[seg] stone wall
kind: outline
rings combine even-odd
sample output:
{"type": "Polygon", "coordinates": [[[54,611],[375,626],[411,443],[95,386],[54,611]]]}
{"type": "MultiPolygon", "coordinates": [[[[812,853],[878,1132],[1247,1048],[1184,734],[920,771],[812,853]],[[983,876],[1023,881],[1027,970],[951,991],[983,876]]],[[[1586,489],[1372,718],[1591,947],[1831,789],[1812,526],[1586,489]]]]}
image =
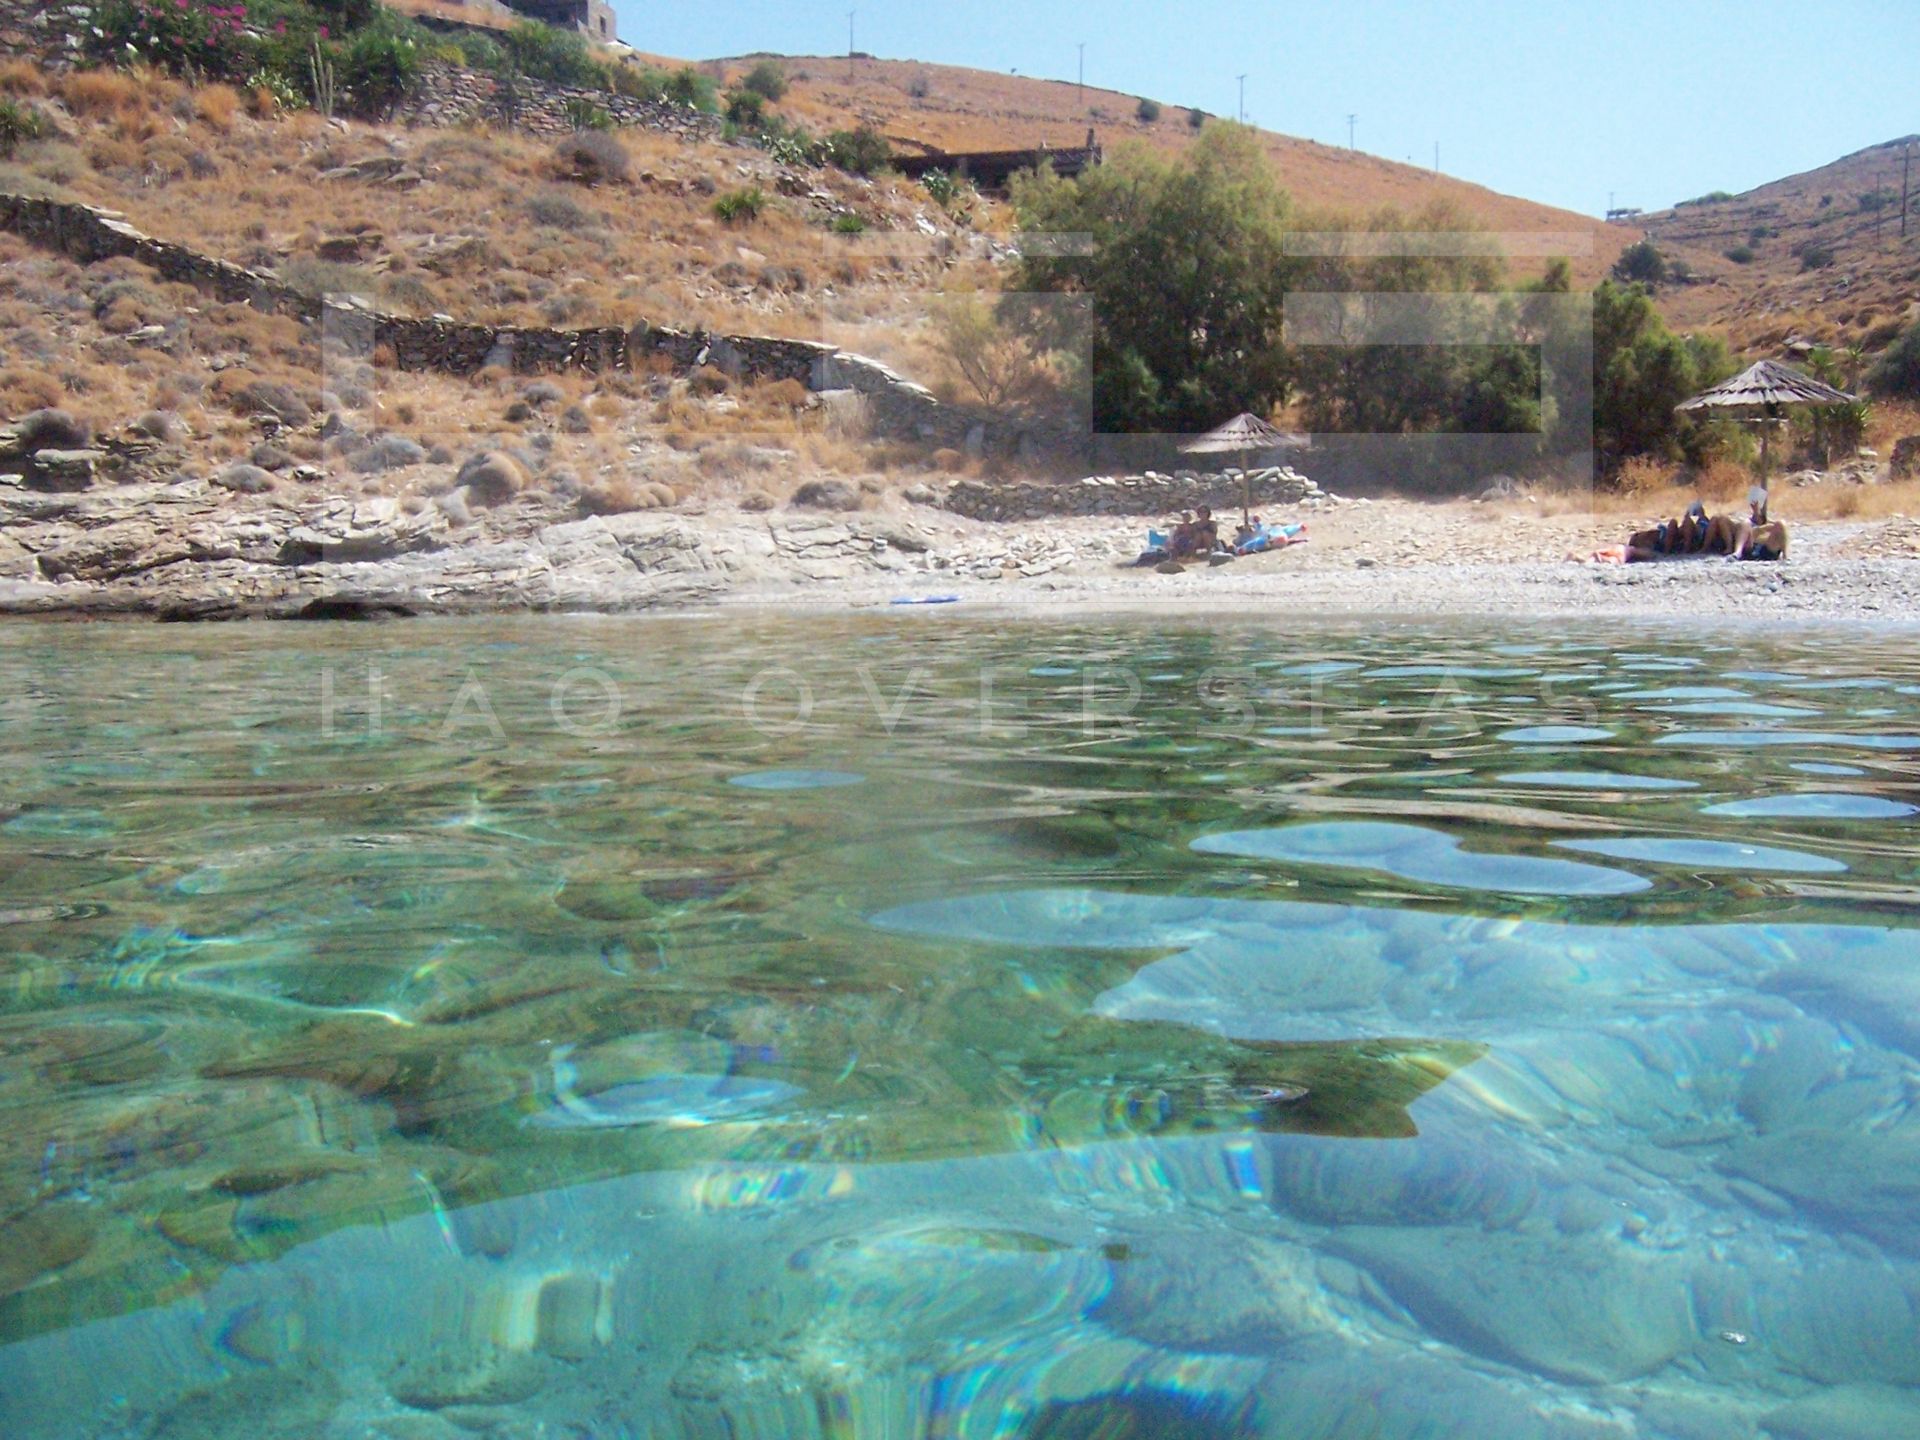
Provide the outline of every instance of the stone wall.
{"type": "Polygon", "coordinates": [[[82,52],[84,31],[90,20],[90,8],[83,3],[43,4],[28,0],[0,0],[0,57],[19,57],[32,59],[53,68],[63,68],[77,62],[82,52]]]}
{"type": "Polygon", "coordinates": [[[359,305],[303,292],[276,277],[147,236],[114,212],[74,203],[0,192],[0,227],[87,265],[111,257],[131,257],[165,277],[233,302],[322,323],[324,343],[336,353],[365,357],[388,352],[397,368],[467,375],[491,365],[522,373],[636,368],[662,356],[676,373],[709,366],[745,381],[796,380],[815,392],[848,391],[860,394],[873,433],[941,447],[1033,457],[1084,449],[1085,438],[1065,428],[1013,423],[942,405],[930,392],[879,363],[824,343],[759,336],[723,336],[640,323],[571,329],[487,326],[387,314],[359,305]]]}
{"type": "Polygon", "coordinates": [[[403,124],[443,126],[482,121],[543,135],[565,135],[575,128],[569,113],[569,103],[587,104],[605,112],[615,124],[666,132],[686,140],[718,140],[723,130],[722,119],[679,104],[640,100],[599,90],[578,89],[520,77],[509,80],[440,63],[427,64],[415,93],[398,107],[393,118],[403,124]]]}
{"type": "MultiPolygon", "coordinates": [[[[1239,469],[1213,473],[1180,472],[1172,476],[1155,472],[1123,477],[1089,477],[1073,483],[1048,486],[1012,481],[959,480],[950,486],[942,503],[947,510],[979,520],[1005,520],[1062,516],[1123,515],[1162,516],[1208,504],[1220,513],[1239,508],[1250,487],[1239,469]]],[[[1253,471],[1250,480],[1252,507],[1309,503],[1324,498],[1317,484],[1289,468],[1272,468],[1253,471]]]]}

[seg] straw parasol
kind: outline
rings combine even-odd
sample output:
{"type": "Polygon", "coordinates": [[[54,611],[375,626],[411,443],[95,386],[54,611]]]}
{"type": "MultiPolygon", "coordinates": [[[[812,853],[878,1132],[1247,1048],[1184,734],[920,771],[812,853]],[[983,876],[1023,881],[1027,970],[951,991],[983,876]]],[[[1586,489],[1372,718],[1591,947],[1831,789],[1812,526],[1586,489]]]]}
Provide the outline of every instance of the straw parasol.
{"type": "Polygon", "coordinates": [[[1773,425],[1784,422],[1789,411],[1796,407],[1825,407],[1854,404],[1859,398],[1786,365],[1771,360],[1758,362],[1746,371],[1677,405],[1680,412],[1725,411],[1735,418],[1761,426],[1761,488],[1767,487],[1770,437],[1773,425]]]}
{"type": "MultiPolygon", "coordinates": [[[[1179,449],[1186,454],[1249,454],[1265,450],[1311,448],[1310,436],[1280,430],[1268,422],[1250,413],[1243,413],[1224,424],[1182,445],[1179,449]]],[[[1248,523],[1251,507],[1251,477],[1243,472],[1243,523],[1248,523]]]]}

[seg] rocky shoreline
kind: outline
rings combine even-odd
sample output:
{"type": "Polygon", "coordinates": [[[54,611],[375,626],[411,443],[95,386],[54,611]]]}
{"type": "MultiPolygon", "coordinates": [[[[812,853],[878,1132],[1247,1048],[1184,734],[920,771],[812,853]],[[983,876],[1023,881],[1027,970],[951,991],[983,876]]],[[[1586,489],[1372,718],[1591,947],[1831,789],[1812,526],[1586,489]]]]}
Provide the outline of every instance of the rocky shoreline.
{"type": "Polygon", "coordinates": [[[203,479],[52,493],[0,485],[0,615],[178,620],[317,619],[500,612],[634,613],[754,605],[840,610],[952,597],[963,607],[1012,607],[1045,612],[1142,607],[1275,613],[1780,619],[1920,623],[1920,529],[1911,522],[1827,522],[1799,527],[1791,559],[1777,566],[1704,561],[1632,567],[1580,563],[1570,557],[1602,544],[1620,522],[1591,516],[1502,516],[1485,507],[1311,497],[1272,515],[1308,521],[1312,544],[1170,576],[1126,565],[1140,545],[1144,521],[1110,516],[1058,516],[1037,523],[974,521],[930,504],[866,495],[867,508],[840,514],[790,507],[761,512],[695,502],[674,510],[585,517],[565,498],[532,493],[459,522],[440,507],[411,507],[396,500],[237,495],[203,479]]]}

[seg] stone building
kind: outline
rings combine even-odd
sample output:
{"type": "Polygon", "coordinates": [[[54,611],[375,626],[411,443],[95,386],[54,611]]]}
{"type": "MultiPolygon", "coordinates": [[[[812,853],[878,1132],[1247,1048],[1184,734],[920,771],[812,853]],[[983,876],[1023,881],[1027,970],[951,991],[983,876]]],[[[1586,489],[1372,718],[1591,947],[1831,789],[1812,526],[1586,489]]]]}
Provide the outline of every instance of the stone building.
{"type": "Polygon", "coordinates": [[[558,27],[577,30],[600,42],[611,42],[616,39],[616,17],[611,5],[604,0],[506,0],[511,9],[530,18],[558,27]]]}

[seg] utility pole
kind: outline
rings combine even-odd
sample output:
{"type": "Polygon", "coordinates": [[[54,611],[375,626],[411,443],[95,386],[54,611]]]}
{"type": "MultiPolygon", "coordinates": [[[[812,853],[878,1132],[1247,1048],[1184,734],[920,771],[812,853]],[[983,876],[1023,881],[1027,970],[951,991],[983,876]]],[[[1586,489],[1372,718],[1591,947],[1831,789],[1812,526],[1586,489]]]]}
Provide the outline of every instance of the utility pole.
{"type": "Polygon", "coordinates": [[[1237,76],[1239,85],[1239,97],[1237,115],[1238,122],[1242,124],[1246,123],[1245,95],[1245,83],[1248,77],[1245,73],[1237,76]]]}
{"type": "Polygon", "coordinates": [[[1350,136],[1349,137],[1349,147],[1351,151],[1355,148],[1355,133],[1357,122],[1357,114],[1349,114],[1348,118],[1350,136]]]}
{"type": "Polygon", "coordinates": [[[849,10],[848,15],[849,35],[848,52],[850,61],[856,53],[855,34],[855,22],[856,10],[849,10]]]}
{"type": "Polygon", "coordinates": [[[1440,173],[1441,168],[1440,155],[1440,142],[1436,141],[1434,148],[1434,163],[1433,168],[1436,175],[1440,173]]]}
{"type": "Polygon", "coordinates": [[[1912,180],[1914,180],[1914,142],[1909,139],[1906,145],[1901,147],[1901,240],[1907,239],[1907,213],[1912,195],[1912,180]]]}
{"type": "Polygon", "coordinates": [[[1078,47],[1079,54],[1078,89],[1080,99],[1084,103],[1084,63],[1086,46],[1085,42],[1079,42],[1078,47]]]}

